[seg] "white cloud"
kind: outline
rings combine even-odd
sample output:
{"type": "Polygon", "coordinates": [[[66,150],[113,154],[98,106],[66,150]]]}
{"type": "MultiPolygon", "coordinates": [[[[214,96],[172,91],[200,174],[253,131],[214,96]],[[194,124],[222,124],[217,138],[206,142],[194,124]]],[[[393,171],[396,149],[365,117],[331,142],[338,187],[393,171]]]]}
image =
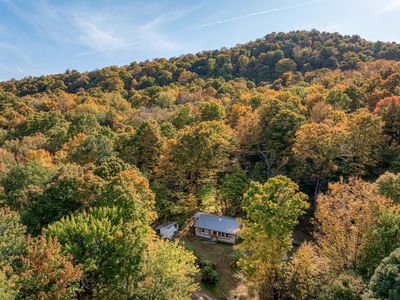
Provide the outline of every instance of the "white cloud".
{"type": "Polygon", "coordinates": [[[103,26],[92,19],[88,19],[87,17],[76,17],[75,22],[76,26],[79,32],[79,40],[84,44],[91,48],[96,50],[104,48],[109,48],[121,46],[125,45],[125,41],[119,36],[103,26]]]}
{"type": "Polygon", "coordinates": [[[392,12],[399,11],[400,9],[400,0],[387,0],[383,1],[379,1],[379,5],[381,5],[381,7],[378,11],[378,14],[390,13],[392,12]]]}

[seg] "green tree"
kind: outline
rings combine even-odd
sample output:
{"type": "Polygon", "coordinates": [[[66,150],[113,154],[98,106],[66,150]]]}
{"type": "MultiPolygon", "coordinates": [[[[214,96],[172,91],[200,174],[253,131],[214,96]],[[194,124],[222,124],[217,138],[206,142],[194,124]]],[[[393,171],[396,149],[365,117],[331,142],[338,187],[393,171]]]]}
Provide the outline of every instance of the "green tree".
{"type": "Polygon", "coordinates": [[[68,165],[61,168],[48,184],[44,185],[42,193],[31,195],[29,202],[21,212],[21,219],[23,224],[27,225],[29,232],[38,235],[43,227],[73,212],[87,208],[93,205],[95,199],[99,196],[103,183],[100,178],[90,175],[84,175],[83,170],[80,166],[72,165],[68,165]]]}
{"type": "Polygon", "coordinates": [[[57,238],[65,253],[73,256],[74,263],[81,264],[84,272],[84,278],[81,283],[86,292],[95,297],[121,297],[128,294],[133,285],[138,282],[142,270],[144,255],[147,245],[148,226],[134,220],[125,223],[121,209],[114,207],[92,208],[86,212],[78,213],[62,219],[50,225],[44,232],[45,237],[57,238]]]}
{"type": "Polygon", "coordinates": [[[359,276],[349,273],[350,274],[343,273],[338,276],[329,284],[324,288],[325,290],[320,295],[320,299],[335,300],[361,300],[364,289],[364,284],[362,280],[359,276]]]}
{"type": "Polygon", "coordinates": [[[142,123],[135,133],[128,134],[121,137],[116,150],[119,152],[120,156],[125,162],[133,164],[143,170],[152,170],[157,166],[164,143],[159,124],[155,120],[150,120],[142,123]]]}
{"type": "Polygon", "coordinates": [[[20,257],[24,252],[27,246],[25,236],[26,228],[20,222],[20,218],[18,213],[13,211],[7,208],[1,208],[0,211],[0,269],[5,266],[13,266],[20,257]]]}
{"type": "Polygon", "coordinates": [[[395,174],[388,172],[386,172],[383,174],[377,179],[376,184],[377,184],[379,193],[384,196],[391,199],[394,203],[399,204],[400,204],[400,173],[395,174]]]}
{"type": "Polygon", "coordinates": [[[340,66],[342,70],[345,70],[356,69],[359,62],[360,62],[360,58],[357,54],[357,53],[351,51],[347,51],[349,52],[344,53],[342,62],[341,62],[340,66]]]}
{"type": "Polygon", "coordinates": [[[192,105],[188,104],[187,104],[180,106],[178,110],[176,111],[172,117],[172,124],[178,129],[182,129],[182,128],[195,122],[196,118],[195,114],[194,114],[192,105]]]}
{"type": "Polygon", "coordinates": [[[375,271],[369,283],[369,288],[373,296],[378,299],[400,299],[400,276],[399,278],[400,270],[400,249],[396,249],[387,257],[382,260],[382,261],[375,271]]]}
{"type": "Polygon", "coordinates": [[[93,171],[94,175],[98,176],[105,180],[109,180],[120,172],[125,170],[129,167],[128,166],[123,160],[117,157],[111,157],[102,161],[100,165],[96,167],[97,168],[93,171]]]}
{"type": "Polygon", "coordinates": [[[241,211],[241,207],[243,199],[243,195],[248,187],[249,181],[244,171],[239,167],[235,167],[232,171],[226,174],[221,180],[221,184],[218,197],[222,201],[223,205],[223,209],[225,213],[232,215],[236,215],[241,211]]]}
{"type": "Polygon", "coordinates": [[[82,164],[86,164],[91,163],[100,164],[104,160],[113,156],[114,156],[114,133],[107,128],[102,128],[102,129],[86,137],[70,154],[70,159],[74,162],[82,164]]]}
{"type": "Polygon", "coordinates": [[[1,269],[0,270],[0,299],[7,300],[15,300],[17,296],[18,292],[18,283],[17,285],[18,276],[14,274],[9,274],[1,269]]]}
{"type": "Polygon", "coordinates": [[[297,66],[295,62],[292,59],[288,58],[282,58],[276,63],[275,68],[275,72],[277,77],[281,76],[285,73],[288,72],[292,72],[296,70],[297,66]]]}
{"type": "Polygon", "coordinates": [[[208,101],[200,104],[200,111],[201,117],[200,117],[202,121],[210,121],[217,120],[215,121],[221,120],[225,118],[225,111],[223,106],[219,103],[215,101],[208,101]]]}
{"type": "Polygon", "coordinates": [[[44,184],[50,181],[55,172],[54,167],[43,164],[40,160],[30,160],[23,164],[18,165],[10,170],[7,175],[3,178],[1,183],[4,190],[4,198],[5,202],[11,209],[18,210],[26,206],[29,200],[30,195],[41,192],[44,184]]]}
{"type": "Polygon", "coordinates": [[[251,282],[265,299],[272,299],[278,288],[277,285],[282,275],[283,259],[290,250],[292,246],[292,232],[300,216],[304,214],[308,206],[306,195],[298,191],[298,186],[288,178],[284,176],[271,177],[266,183],[251,182],[250,186],[245,195],[243,208],[247,218],[241,221],[243,227],[240,232],[240,236],[244,240],[237,248],[242,251],[243,257],[239,260],[238,264],[245,274],[249,282],[251,282]]]}
{"type": "Polygon", "coordinates": [[[386,209],[380,212],[378,218],[366,232],[367,235],[363,247],[359,263],[357,269],[358,273],[363,276],[364,279],[370,279],[382,259],[386,257],[397,248],[400,248],[400,212],[398,208],[395,207],[386,209]]]}

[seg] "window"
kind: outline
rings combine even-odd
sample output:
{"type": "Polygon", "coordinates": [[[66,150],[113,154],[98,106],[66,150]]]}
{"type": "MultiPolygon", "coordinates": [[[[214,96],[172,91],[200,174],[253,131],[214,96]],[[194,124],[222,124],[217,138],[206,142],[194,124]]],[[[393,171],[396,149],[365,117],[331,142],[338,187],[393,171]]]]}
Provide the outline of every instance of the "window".
{"type": "Polygon", "coordinates": [[[229,238],[229,234],[228,233],[220,232],[220,236],[225,239],[228,239],[229,238]]]}
{"type": "Polygon", "coordinates": [[[201,228],[201,230],[200,230],[202,234],[208,234],[208,230],[204,229],[205,228],[201,228]]]}

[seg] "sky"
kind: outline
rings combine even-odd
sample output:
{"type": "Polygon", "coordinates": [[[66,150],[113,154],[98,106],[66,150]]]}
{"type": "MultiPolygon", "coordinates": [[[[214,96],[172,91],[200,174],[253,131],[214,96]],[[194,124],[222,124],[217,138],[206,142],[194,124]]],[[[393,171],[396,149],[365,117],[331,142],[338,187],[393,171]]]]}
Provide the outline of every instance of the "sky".
{"type": "Polygon", "coordinates": [[[132,62],[161,57],[169,58],[183,54],[234,46],[239,43],[243,43],[260,38],[271,32],[317,29],[323,31],[357,34],[369,40],[394,41],[400,42],[400,0],[174,0],[117,0],[0,0],[0,80],[61,73],[67,70],[89,71],[112,65],[126,65],[132,62]]]}

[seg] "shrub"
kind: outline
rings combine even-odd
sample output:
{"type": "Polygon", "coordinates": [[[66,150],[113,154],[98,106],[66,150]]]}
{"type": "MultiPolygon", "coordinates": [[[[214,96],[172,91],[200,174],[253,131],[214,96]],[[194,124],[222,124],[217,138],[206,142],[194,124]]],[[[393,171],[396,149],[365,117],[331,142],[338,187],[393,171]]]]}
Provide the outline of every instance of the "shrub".
{"type": "Polygon", "coordinates": [[[201,277],[201,281],[209,284],[214,285],[218,282],[219,278],[219,274],[218,273],[215,269],[215,265],[208,261],[204,261],[202,262],[201,277]]]}

